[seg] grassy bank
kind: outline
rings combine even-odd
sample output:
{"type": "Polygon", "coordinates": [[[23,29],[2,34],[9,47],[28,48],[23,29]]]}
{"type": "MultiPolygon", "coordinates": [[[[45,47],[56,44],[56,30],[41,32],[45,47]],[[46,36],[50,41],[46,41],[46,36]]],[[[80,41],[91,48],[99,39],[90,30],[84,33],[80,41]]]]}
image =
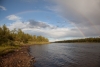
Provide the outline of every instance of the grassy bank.
{"type": "Polygon", "coordinates": [[[8,45],[0,45],[0,56],[5,55],[9,53],[13,52],[17,49],[18,49],[22,46],[28,45],[26,46],[31,45],[36,45],[49,44],[49,42],[30,42],[25,44],[24,43],[20,43],[20,45],[12,45],[14,46],[8,45]]]}
{"type": "Polygon", "coordinates": [[[0,56],[5,55],[9,53],[13,52],[17,49],[20,49],[21,47],[22,46],[35,45],[36,45],[49,44],[49,42],[30,42],[25,44],[21,43],[19,44],[21,45],[12,45],[14,46],[6,45],[1,45],[0,48],[0,56]],[[23,44],[24,45],[22,45],[22,44],[23,44]]]}
{"type": "Polygon", "coordinates": [[[14,52],[15,49],[19,49],[21,47],[17,45],[18,46],[0,46],[0,56],[13,52],[14,52]]]}

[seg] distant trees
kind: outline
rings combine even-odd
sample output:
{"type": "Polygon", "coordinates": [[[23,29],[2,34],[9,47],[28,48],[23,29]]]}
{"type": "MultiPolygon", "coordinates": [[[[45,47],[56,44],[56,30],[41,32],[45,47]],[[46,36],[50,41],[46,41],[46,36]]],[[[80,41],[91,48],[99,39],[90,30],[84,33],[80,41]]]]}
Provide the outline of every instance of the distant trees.
{"type": "Polygon", "coordinates": [[[100,43],[100,37],[96,37],[98,38],[91,38],[79,39],[69,40],[57,41],[54,43],[72,43],[85,42],[91,42],[92,43],[93,42],[100,43]]]}
{"type": "Polygon", "coordinates": [[[38,36],[34,35],[33,36],[29,34],[24,33],[21,29],[15,30],[17,29],[14,29],[10,31],[6,26],[7,25],[4,25],[0,27],[0,45],[12,45],[19,44],[23,44],[31,42],[33,42],[30,44],[34,43],[32,44],[36,43],[34,44],[39,43],[43,43],[41,42],[46,43],[50,41],[46,38],[42,36],[38,36]]]}

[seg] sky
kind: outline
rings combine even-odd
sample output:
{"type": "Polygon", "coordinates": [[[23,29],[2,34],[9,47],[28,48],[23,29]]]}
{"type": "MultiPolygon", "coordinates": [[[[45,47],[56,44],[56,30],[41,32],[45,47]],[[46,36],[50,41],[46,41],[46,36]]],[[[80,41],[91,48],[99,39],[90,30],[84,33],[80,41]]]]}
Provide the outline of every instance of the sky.
{"type": "Polygon", "coordinates": [[[37,36],[41,35],[48,38],[51,41],[49,42],[61,40],[75,39],[79,38],[94,37],[99,37],[100,35],[100,0],[0,0],[0,26],[6,24],[7,27],[11,30],[15,29],[13,28],[19,29],[19,28],[26,33],[28,33],[32,35],[37,35],[37,36]]]}

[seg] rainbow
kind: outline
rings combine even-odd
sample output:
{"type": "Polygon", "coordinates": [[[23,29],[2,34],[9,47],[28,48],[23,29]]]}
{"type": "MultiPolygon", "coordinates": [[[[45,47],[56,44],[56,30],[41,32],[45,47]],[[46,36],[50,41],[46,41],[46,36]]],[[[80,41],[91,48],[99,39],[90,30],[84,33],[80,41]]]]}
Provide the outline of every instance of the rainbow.
{"type": "Polygon", "coordinates": [[[92,21],[87,17],[81,13],[75,10],[75,9],[73,10],[79,13],[77,14],[79,14],[91,24],[97,32],[98,33],[100,34],[100,31],[92,21]]]}

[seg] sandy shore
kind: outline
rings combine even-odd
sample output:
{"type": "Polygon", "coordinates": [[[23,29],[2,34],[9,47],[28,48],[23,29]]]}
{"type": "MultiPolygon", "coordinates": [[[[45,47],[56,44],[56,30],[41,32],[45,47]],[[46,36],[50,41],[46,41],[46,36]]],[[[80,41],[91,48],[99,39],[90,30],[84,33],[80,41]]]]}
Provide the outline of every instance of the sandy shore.
{"type": "Polygon", "coordinates": [[[30,46],[23,46],[19,49],[17,49],[13,52],[12,52],[0,57],[0,67],[35,67],[33,65],[35,61],[34,59],[35,58],[29,55],[29,49],[28,51],[29,47],[30,46]]]}

